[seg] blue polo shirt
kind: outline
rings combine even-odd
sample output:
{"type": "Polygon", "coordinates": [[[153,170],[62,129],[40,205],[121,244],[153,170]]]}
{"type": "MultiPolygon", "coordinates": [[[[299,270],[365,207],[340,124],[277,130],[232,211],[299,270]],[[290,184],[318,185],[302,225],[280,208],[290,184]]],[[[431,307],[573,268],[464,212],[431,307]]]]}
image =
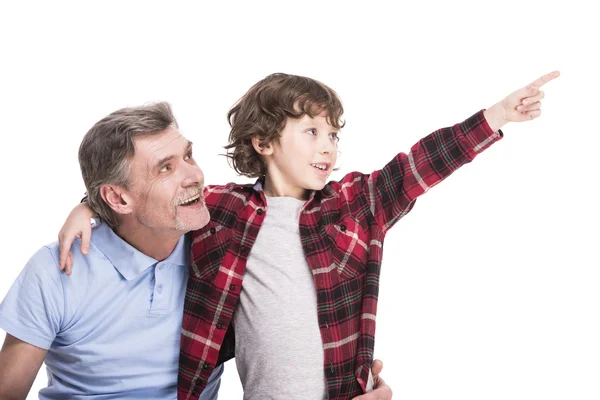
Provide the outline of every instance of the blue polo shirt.
{"type": "MultiPolygon", "coordinates": [[[[48,375],[48,387],[40,390],[39,399],[177,399],[176,390],[181,329],[188,270],[190,249],[189,238],[182,236],[172,254],[165,260],[160,262],[138,251],[119,237],[105,224],[99,224],[93,231],[89,256],[80,254],[78,239],[72,246],[74,261],[73,273],[69,277],[58,269],[59,248],[57,243],[43,247],[31,258],[0,305],[0,328],[18,339],[49,351],[45,360],[48,375]]],[[[202,394],[201,400],[216,399],[222,367],[214,372],[207,388],[202,394]]]]}

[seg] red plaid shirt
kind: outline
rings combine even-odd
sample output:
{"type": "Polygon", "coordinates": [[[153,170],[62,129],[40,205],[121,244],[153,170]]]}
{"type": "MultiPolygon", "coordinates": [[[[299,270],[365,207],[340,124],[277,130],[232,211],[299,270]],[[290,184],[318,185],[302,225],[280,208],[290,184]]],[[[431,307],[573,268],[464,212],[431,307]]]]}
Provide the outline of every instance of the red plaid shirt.
{"type": "MultiPolygon", "coordinates": [[[[416,198],[441,181],[503,136],[501,131],[492,132],[481,111],[459,124],[440,129],[420,140],[408,154],[400,153],[382,169],[369,174],[354,172],[347,175],[339,182],[330,182],[320,191],[312,193],[302,209],[299,224],[301,240],[307,262],[311,268],[317,293],[318,320],[324,348],[324,371],[329,399],[346,399],[365,392],[373,357],[376,314],[383,241],[388,230],[412,209],[416,198]]],[[[235,347],[232,317],[238,301],[247,259],[269,207],[259,184],[211,186],[205,189],[205,199],[212,219],[207,226],[193,233],[192,262],[185,300],[179,370],[178,399],[198,399],[214,367],[234,357],[235,347]]]]}

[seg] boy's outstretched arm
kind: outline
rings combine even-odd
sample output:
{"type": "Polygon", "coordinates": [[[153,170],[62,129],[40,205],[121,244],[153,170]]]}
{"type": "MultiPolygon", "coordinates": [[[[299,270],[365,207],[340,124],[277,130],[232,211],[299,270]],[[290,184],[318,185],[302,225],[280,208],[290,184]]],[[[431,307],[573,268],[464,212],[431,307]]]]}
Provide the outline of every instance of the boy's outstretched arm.
{"type": "Polygon", "coordinates": [[[400,153],[381,169],[367,175],[356,173],[352,173],[344,177],[341,184],[347,197],[351,199],[358,194],[365,197],[365,206],[369,208],[377,223],[383,232],[387,232],[396,222],[411,210],[417,198],[449,176],[460,167],[470,162],[480,153],[502,138],[503,134],[499,129],[509,122],[519,122],[531,120],[541,115],[541,99],[545,96],[540,87],[559,76],[559,72],[555,71],[541,77],[525,87],[514,92],[488,109],[476,113],[464,121],[449,127],[439,129],[423,138],[413,146],[408,153],[400,153]]]}
{"type": "Polygon", "coordinates": [[[72,271],[73,259],[70,249],[76,237],[81,237],[81,253],[87,256],[90,246],[91,228],[90,220],[95,215],[86,203],[81,203],[72,210],[60,231],[58,236],[60,253],[59,262],[59,270],[65,270],[67,275],[70,275],[72,271]]]}

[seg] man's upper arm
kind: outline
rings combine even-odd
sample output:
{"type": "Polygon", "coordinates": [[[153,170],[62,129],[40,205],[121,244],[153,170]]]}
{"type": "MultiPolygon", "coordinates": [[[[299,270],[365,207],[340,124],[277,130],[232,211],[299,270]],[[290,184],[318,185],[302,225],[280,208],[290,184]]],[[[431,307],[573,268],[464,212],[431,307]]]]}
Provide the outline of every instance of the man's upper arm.
{"type": "Polygon", "coordinates": [[[61,276],[51,250],[45,247],[34,254],[9,290],[6,296],[0,305],[0,328],[16,338],[43,349],[49,349],[61,327],[64,314],[65,300],[61,276]]]}
{"type": "Polygon", "coordinates": [[[0,329],[7,332],[3,347],[0,351],[0,399],[25,398],[46,356],[47,352],[60,330],[64,312],[64,294],[60,274],[51,252],[48,248],[41,248],[28,262],[0,305],[0,329]]]}
{"type": "Polygon", "coordinates": [[[17,399],[25,399],[46,356],[47,350],[32,345],[14,337],[14,336],[7,334],[0,353],[0,399],[6,400],[17,399]]]}

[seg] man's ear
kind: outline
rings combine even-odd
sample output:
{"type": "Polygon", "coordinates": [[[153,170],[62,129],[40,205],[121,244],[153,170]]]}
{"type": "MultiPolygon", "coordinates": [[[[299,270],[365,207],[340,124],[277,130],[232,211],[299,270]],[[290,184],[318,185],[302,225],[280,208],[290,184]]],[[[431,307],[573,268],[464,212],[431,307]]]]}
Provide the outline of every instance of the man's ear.
{"type": "Polygon", "coordinates": [[[100,188],[100,192],[101,196],[106,203],[114,211],[119,214],[128,214],[132,212],[133,199],[130,195],[128,191],[121,187],[116,185],[102,185],[100,188]]]}
{"type": "Polygon", "coordinates": [[[257,153],[263,156],[267,156],[272,154],[273,152],[273,147],[270,142],[269,144],[261,144],[260,138],[256,136],[253,137],[252,138],[252,144],[254,148],[257,153]]]}

